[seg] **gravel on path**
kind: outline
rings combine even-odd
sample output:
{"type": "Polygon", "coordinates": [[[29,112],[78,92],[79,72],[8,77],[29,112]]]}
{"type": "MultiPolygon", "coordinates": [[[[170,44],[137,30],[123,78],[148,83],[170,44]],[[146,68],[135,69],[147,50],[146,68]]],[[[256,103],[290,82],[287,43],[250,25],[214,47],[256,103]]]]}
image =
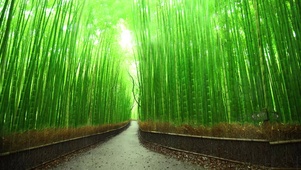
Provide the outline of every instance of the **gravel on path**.
{"type": "Polygon", "coordinates": [[[78,170],[92,170],[96,169],[103,170],[141,170],[145,169],[154,170],[184,170],[200,170],[205,169],[199,165],[181,161],[175,158],[157,153],[147,149],[140,144],[138,137],[138,125],[136,121],[132,121],[130,127],[118,135],[112,138],[106,142],[96,146],[83,152],[78,153],[74,156],[70,157],[63,162],[59,162],[55,167],[49,167],[50,169],[61,170],[75,169],[78,170]]]}

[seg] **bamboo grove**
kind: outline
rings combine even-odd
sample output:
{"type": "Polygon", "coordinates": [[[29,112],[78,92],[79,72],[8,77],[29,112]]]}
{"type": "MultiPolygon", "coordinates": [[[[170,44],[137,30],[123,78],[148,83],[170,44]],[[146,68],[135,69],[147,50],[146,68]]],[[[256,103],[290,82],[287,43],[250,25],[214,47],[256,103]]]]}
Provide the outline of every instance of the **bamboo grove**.
{"type": "Polygon", "coordinates": [[[139,115],[142,122],[167,122],[176,125],[186,124],[211,126],[220,122],[233,123],[258,123],[258,119],[254,119],[253,114],[265,112],[276,113],[273,118],[270,114],[270,119],[278,122],[300,124],[301,120],[301,81],[300,77],[301,67],[301,0],[194,0],[189,1],[179,0],[159,0],[155,1],[137,0],[133,4],[136,20],[136,32],[139,67],[140,104],[139,115]]]}
{"type": "Polygon", "coordinates": [[[93,25],[95,21],[91,15],[91,10],[86,9],[85,1],[77,0],[70,1],[66,0],[40,0],[36,1],[20,0],[1,0],[0,4],[1,8],[0,31],[1,55],[0,118],[1,136],[15,132],[22,132],[33,129],[81,127],[86,126],[94,126],[129,121],[132,104],[131,94],[126,81],[121,61],[114,49],[114,38],[111,29],[93,25]]]}

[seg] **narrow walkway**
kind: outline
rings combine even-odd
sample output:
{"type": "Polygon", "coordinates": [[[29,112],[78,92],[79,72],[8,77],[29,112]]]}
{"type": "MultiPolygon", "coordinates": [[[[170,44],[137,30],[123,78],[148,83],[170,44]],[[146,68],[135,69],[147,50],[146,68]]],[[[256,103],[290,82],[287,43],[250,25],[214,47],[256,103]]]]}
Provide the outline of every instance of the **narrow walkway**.
{"type": "Polygon", "coordinates": [[[173,170],[191,170],[204,169],[199,166],[186,162],[182,162],[170,157],[148,150],[142,146],[139,142],[138,135],[137,136],[138,129],[138,125],[136,121],[132,121],[131,125],[128,129],[104,143],[86,152],[80,153],[67,162],[61,164],[54,168],[60,170],[74,169],[79,170],[92,170],[96,169],[105,170],[141,170],[145,169],[152,170],[164,170],[168,169],[173,170]]]}

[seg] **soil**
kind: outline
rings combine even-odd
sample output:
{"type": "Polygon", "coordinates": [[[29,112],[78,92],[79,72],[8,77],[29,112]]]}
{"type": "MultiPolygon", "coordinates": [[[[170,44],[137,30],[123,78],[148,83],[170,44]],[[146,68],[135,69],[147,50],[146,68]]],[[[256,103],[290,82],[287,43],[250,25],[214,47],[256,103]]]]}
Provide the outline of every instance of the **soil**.
{"type": "Polygon", "coordinates": [[[147,142],[142,139],[140,139],[141,144],[145,147],[151,150],[177,159],[181,161],[188,162],[190,162],[206,169],[212,169],[219,170],[230,169],[243,170],[247,169],[258,170],[262,170],[269,169],[269,168],[261,166],[254,165],[232,161],[227,160],[219,159],[212,157],[204,156],[202,155],[189,152],[185,152],[172,149],[153,143],[147,142]]]}

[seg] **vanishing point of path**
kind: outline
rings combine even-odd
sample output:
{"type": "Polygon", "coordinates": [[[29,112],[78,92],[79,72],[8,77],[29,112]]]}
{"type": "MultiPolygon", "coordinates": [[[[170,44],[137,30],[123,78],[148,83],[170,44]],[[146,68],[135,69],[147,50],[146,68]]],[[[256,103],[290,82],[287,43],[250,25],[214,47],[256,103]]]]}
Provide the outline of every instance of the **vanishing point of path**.
{"type": "Polygon", "coordinates": [[[163,155],[149,150],[145,148],[139,143],[138,134],[138,125],[136,121],[132,121],[130,127],[118,135],[112,138],[106,142],[101,144],[96,147],[84,152],[78,154],[66,162],[62,163],[52,169],[65,170],[98,170],[145,170],[143,169],[152,170],[164,170],[168,169],[173,170],[193,170],[204,169],[197,165],[186,162],[182,162],[174,158],[163,155]]]}

